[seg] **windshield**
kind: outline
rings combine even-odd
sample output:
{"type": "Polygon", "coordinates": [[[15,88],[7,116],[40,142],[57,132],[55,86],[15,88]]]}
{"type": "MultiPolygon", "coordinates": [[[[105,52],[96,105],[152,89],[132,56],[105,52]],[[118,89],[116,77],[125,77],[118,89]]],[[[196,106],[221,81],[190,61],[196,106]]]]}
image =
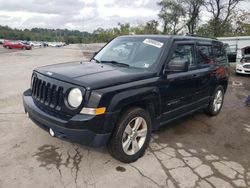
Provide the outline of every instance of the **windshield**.
{"type": "Polygon", "coordinates": [[[141,38],[137,37],[139,38],[119,38],[112,41],[103,48],[93,59],[97,61],[95,62],[104,63],[110,63],[115,64],[118,66],[122,66],[141,68],[150,68],[156,61],[160,54],[162,50],[163,46],[164,43],[159,41],[148,38],[141,38]]]}

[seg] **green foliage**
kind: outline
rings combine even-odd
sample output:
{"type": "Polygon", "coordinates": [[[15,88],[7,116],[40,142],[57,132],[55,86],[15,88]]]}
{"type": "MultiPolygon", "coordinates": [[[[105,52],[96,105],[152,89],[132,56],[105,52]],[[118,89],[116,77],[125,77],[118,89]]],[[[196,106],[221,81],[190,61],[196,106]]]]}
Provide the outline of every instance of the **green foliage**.
{"type": "Polygon", "coordinates": [[[161,8],[160,12],[158,16],[163,23],[163,33],[170,34],[182,34],[186,33],[195,34],[202,36],[209,37],[230,36],[241,35],[249,35],[250,13],[239,10],[237,6],[242,1],[247,1],[245,0],[161,0],[158,4],[161,8]],[[209,15],[209,20],[199,26],[199,21],[202,21],[200,14],[201,10],[205,10],[209,15]]]}
{"type": "Polygon", "coordinates": [[[31,41],[29,40],[36,41],[63,41],[69,43],[73,43],[82,42],[83,39],[88,39],[91,35],[92,34],[86,32],[82,32],[75,30],[72,31],[67,29],[52,29],[34,28],[30,30],[28,29],[21,30],[17,29],[12,29],[7,26],[0,26],[0,38],[14,40],[24,40],[31,41]]]}
{"type": "Polygon", "coordinates": [[[184,22],[185,16],[185,10],[183,6],[183,0],[163,0],[158,3],[158,5],[162,7],[161,8],[159,15],[158,13],[159,18],[163,21],[164,26],[163,27],[163,33],[170,34],[174,34],[174,35],[179,33],[185,25],[185,20],[184,22]]]}
{"type": "Polygon", "coordinates": [[[107,42],[118,36],[122,35],[137,34],[155,34],[160,33],[157,28],[159,23],[155,20],[151,20],[144,25],[140,25],[131,27],[129,23],[118,23],[118,27],[111,28],[107,29],[99,28],[93,31],[93,33],[81,32],[77,30],[59,29],[52,29],[34,28],[30,30],[28,29],[21,30],[17,29],[12,29],[6,26],[0,26],[0,38],[13,40],[42,41],[62,41],[68,43],[84,43],[103,42],[107,42]]]}
{"type": "Polygon", "coordinates": [[[214,30],[214,28],[218,25],[222,24],[222,22],[221,20],[217,20],[211,19],[205,24],[204,24],[198,28],[197,33],[197,35],[202,36],[209,37],[213,37],[222,36],[220,37],[227,36],[231,36],[233,35],[231,31],[232,31],[232,27],[230,23],[225,23],[223,27],[217,30],[219,31],[215,33],[214,30]],[[222,32],[222,28],[223,30],[223,32],[222,32]],[[219,32],[220,32],[221,32],[220,35],[219,32]]]}
{"type": "Polygon", "coordinates": [[[143,24],[139,24],[135,26],[132,26],[128,23],[119,23],[116,27],[104,29],[105,28],[98,28],[91,33],[87,32],[81,32],[77,30],[59,29],[50,29],[38,28],[19,30],[21,29],[13,29],[7,26],[0,26],[0,38],[4,39],[44,41],[62,41],[68,43],[84,43],[107,42],[120,35],[139,34],[180,34],[189,33],[207,37],[229,36],[246,35],[250,35],[250,15],[249,11],[243,11],[238,9],[237,6],[239,2],[245,0],[160,0],[157,4],[161,7],[158,15],[163,24],[163,33],[159,29],[159,22],[156,20],[151,20],[143,24]],[[210,19],[201,25],[199,24],[200,18],[200,12],[202,8],[207,10],[210,15],[210,19]]]}
{"type": "Polygon", "coordinates": [[[233,15],[233,21],[232,26],[233,24],[232,30],[233,28],[232,33],[235,35],[240,35],[244,36],[248,35],[249,37],[250,33],[250,12],[242,10],[238,10],[240,11],[235,11],[233,15]]]}

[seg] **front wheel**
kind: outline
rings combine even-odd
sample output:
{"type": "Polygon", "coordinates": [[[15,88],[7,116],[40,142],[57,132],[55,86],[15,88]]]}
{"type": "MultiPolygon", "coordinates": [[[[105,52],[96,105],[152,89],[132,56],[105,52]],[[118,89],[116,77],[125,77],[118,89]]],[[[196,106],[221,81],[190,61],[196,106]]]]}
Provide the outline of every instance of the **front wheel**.
{"type": "Polygon", "coordinates": [[[149,114],[144,110],[140,108],[131,108],[122,114],[119,120],[116,128],[108,145],[108,149],[112,156],[121,161],[126,163],[130,163],[135,161],[143,155],[148,145],[150,139],[151,131],[151,122],[149,114]]]}
{"type": "Polygon", "coordinates": [[[218,86],[215,90],[211,100],[210,103],[206,109],[204,109],[205,113],[211,116],[213,116],[218,115],[221,110],[223,104],[224,98],[224,88],[222,86],[218,86]]]}

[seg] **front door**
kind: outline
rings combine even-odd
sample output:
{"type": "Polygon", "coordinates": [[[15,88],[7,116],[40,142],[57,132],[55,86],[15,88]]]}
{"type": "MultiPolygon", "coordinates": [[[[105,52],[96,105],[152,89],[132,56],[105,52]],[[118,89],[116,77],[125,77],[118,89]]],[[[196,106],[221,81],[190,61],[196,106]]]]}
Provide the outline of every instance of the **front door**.
{"type": "Polygon", "coordinates": [[[186,42],[176,42],[174,46],[175,46],[173,51],[169,62],[165,62],[168,63],[177,58],[178,60],[182,59],[189,62],[189,67],[187,72],[169,72],[166,79],[162,83],[160,86],[161,100],[161,112],[162,110],[161,122],[162,124],[186,113],[192,109],[192,103],[194,103],[198,100],[198,96],[196,95],[197,91],[197,85],[199,77],[200,76],[195,53],[195,43],[190,41],[186,42]]]}

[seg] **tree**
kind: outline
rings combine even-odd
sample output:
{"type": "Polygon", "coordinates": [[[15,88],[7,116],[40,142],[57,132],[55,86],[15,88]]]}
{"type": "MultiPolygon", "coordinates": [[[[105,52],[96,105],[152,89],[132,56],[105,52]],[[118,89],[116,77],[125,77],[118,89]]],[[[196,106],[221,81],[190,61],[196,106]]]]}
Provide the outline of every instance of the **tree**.
{"type": "Polygon", "coordinates": [[[185,1],[186,5],[186,8],[187,20],[186,24],[188,29],[189,34],[194,34],[197,28],[198,23],[200,16],[200,12],[201,8],[204,4],[204,0],[187,0],[185,1]]]}
{"type": "Polygon", "coordinates": [[[118,25],[120,28],[120,34],[123,35],[128,35],[130,32],[130,24],[129,23],[121,24],[123,23],[118,23],[118,25]]]}
{"type": "Polygon", "coordinates": [[[236,35],[250,35],[250,12],[242,10],[238,10],[237,13],[235,10],[233,17],[233,23],[232,21],[233,27],[233,33],[236,35]]]}
{"type": "Polygon", "coordinates": [[[158,13],[159,18],[163,21],[163,33],[170,34],[178,34],[185,26],[185,8],[184,8],[182,3],[185,1],[181,0],[162,0],[157,4],[162,7],[161,8],[159,15],[158,13]]]}
{"type": "Polygon", "coordinates": [[[154,20],[151,20],[147,22],[143,29],[144,30],[144,34],[155,34],[159,33],[158,29],[157,28],[159,24],[158,21],[154,20]]]}
{"type": "Polygon", "coordinates": [[[212,35],[215,37],[222,36],[227,32],[228,26],[229,24],[230,26],[230,21],[232,17],[232,14],[239,2],[244,1],[242,0],[206,0],[205,6],[207,10],[211,15],[211,20],[210,18],[209,22],[211,29],[212,35]]]}

